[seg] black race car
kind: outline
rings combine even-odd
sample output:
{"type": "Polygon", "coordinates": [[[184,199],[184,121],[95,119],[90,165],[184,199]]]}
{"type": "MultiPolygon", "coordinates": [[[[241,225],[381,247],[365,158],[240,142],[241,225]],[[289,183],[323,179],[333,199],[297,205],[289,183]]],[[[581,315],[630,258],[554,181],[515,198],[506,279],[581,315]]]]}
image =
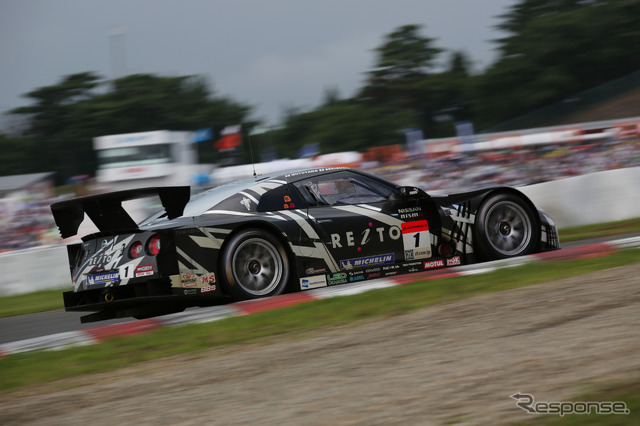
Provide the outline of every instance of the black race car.
{"type": "Polygon", "coordinates": [[[82,238],[82,242],[67,247],[74,290],[63,293],[66,311],[96,311],[80,319],[85,322],[128,316],[141,318],[184,310],[187,306],[203,306],[276,295],[286,291],[298,291],[400,274],[517,256],[559,248],[557,230],[552,220],[519,191],[509,187],[494,187],[442,197],[430,196],[419,188],[399,186],[370,174],[346,168],[316,168],[261,176],[211,189],[191,197],[189,187],[165,187],[136,189],[84,197],[52,204],[51,210],[63,238],[75,235],[86,213],[100,231],[82,238]],[[121,202],[157,194],[164,208],[137,224],[122,206],[121,202]]]}

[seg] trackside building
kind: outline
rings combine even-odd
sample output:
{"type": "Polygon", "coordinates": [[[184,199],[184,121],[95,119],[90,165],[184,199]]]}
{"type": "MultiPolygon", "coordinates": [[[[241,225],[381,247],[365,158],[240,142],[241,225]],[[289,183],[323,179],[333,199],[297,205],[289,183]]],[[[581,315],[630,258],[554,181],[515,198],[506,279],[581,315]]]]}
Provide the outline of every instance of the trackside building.
{"type": "Polygon", "coordinates": [[[95,137],[93,141],[98,160],[98,168],[96,172],[96,176],[98,183],[106,185],[115,190],[149,186],[183,185],[189,185],[191,178],[195,173],[197,161],[196,145],[191,143],[192,139],[192,132],[184,131],[175,131],[160,130],[154,131],[95,137]]]}

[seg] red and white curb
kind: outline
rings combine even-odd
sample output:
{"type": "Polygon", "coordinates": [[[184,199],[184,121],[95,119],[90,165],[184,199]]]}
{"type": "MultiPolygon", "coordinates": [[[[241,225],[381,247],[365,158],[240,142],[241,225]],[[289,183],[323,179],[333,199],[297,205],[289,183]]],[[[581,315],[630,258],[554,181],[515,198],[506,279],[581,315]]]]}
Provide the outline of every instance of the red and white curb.
{"type": "Polygon", "coordinates": [[[431,271],[329,287],[315,289],[303,292],[287,294],[269,298],[233,303],[228,305],[204,308],[152,318],[61,333],[0,344],[0,357],[37,350],[56,350],[70,347],[95,344],[117,337],[145,334],[162,327],[196,323],[205,323],[227,318],[261,312],[321,299],[358,294],[372,290],[406,284],[418,281],[431,280],[486,273],[507,267],[513,267],[535,262],[553,260],[573,260],[583,258],[604,256],[615,251],[640,247],[640,237],[633,237],[614,241],[589,245],[509,259],[431,271]]]}

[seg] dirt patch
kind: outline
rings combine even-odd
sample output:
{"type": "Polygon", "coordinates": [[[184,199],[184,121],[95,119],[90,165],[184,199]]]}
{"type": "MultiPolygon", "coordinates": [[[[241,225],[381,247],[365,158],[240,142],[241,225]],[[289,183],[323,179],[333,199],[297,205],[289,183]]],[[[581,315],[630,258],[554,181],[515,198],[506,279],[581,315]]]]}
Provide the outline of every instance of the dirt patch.
{"type": "Polygon", "coordinates": [[[639,376],[640,368],[640,263],[544,284],[445,303],[405,315],[332,330],[305,339],[211,351],[205,354],[153,361],[135,367],[19,391],[0,397],[0,424],[172,424],[295,424],[314,425],[437,424],[442,423],[473,424],[506,423],[531,419],[509,396],[517,392],[530,393],[539,401],[566,400],[602,385],[639,376]]]}

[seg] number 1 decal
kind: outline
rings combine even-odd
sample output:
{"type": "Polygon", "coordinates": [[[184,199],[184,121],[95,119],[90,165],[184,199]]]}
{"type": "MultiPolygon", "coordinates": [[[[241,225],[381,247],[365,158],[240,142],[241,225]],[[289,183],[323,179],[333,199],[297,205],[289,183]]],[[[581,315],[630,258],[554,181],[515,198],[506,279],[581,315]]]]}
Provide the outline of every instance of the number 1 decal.
{"type": "Polygon", "coordinates": [[[415,221],[402,223],[402,232],[405,257],[406,261],[417,259],[429,258],[432,256],[431,243],[431,239],[429,233],[429,228],[427,220],[415,221]]]}
{"type": "Polygon", "coordinates": [[[135,267],[134,267],[130,265],[125,265],[127,266],[121,266],[119,269],[120,278],[123,279],[129,279],[134,277],[134,275],[135,267]]]}

